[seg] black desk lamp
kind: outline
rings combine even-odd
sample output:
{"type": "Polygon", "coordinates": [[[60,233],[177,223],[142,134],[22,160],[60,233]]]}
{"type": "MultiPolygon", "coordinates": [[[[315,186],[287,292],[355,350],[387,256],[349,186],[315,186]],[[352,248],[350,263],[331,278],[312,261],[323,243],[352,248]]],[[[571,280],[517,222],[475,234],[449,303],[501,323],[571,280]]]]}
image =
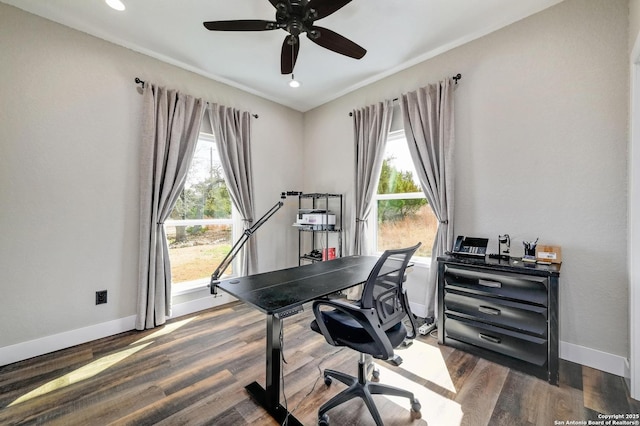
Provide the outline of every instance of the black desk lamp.
{"type": "Polygon", "coordinates": [[[498,243],[499,247],[498,251],[499,259],[502,260],[509,260],[510,258],[510,242],[511,242],[509,234],[505,234],[503,235],[499,235],[498,238],[498,243]],[[503,249],[503,244],[507,248],[503,249]]]}
{"type": "Polygon", "coordinates": [[[284,204],[283,200],[288,196],[298,196],[302,194],[302,192],[294,191],[281,192],[281,201],[279,201],[270,209],[255,223],[249,228],[244,230],[242,235],[236,242],[215,270],[211,276],[210,287],[210,293],[217,296],[217,286],[220,277],[228,267],[236,256],[252,235],[278,211],[284,204]]]}

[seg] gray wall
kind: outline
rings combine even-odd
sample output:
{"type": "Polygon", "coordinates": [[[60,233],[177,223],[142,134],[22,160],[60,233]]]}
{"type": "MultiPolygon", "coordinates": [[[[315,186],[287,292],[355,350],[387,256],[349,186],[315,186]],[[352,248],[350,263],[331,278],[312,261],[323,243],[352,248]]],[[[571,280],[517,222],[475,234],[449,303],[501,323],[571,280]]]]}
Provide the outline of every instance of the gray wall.
{"type": "MultiPolygon", "coordinates": [[[[263,213],[280,199],[280,193],[302,178],[302,164],[290,159],[301,157],[302,114],[274,103],[24,12],[0,3],[0,198],[0,287],[0,348],[14,344],[135,315],[138,256],[138,177],[140,122],[142,99],[133,81],[136,76],[215,102],[260,114],[252,130],[255,164],[256,215],[263,213]],[[109,304],[94,305],[95,290],[109,290],[109,304]]],[[[266,270],[293,265],[294,252],[278,252],[271,247],[293,247],[297,236],[291,226],[298,204],[292,201],[262,228],[259,235],[260,269],[266,270]]]]}
{"type": "Polygon", "coordinates": [[[540,237],[541,243],[562,245],[564,259],[560,284],[560,339],[565,342],[628,357],[628,276],[626,268],[628,67],[628,2],[624,0],[566,0],[558,5],[373,84],[306,113],[304,129],[305,189],[340,191],[353,198],[353,152],[351,110],[399,95],[460,72],[463,77],[456,91],[456,234],[490,237],[491,248],[495,249],[497,234],[508,233],[512,236],[515,255],[522,255],[522,241],[540,237]]]}
{"type": "Polygon", "coordinates": [[[629,49],[631,50],[635,42],[637,37],[640,32],[640,0],[629,0],[629,49]]]}

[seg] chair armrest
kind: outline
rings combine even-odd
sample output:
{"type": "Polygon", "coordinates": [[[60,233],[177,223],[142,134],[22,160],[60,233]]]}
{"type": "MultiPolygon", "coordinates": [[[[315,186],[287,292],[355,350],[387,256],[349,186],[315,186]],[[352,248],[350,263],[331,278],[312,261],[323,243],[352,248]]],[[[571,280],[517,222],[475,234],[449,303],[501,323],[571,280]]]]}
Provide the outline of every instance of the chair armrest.
{"type": "Polygon", "coordinates": [[[347,315],[359,323],[363,328],[367,332],[382,351],[386,359],[393,357],[394,353],[392,345],[387,336],[380,326],[380,323],[375,309],[371,308],[362,308],[356,305],[339,300],[323,300],[314,301],[312,307],[313,312],[320,330],[327,341],[334,346],[339,346],[329,332],[324,322],[320,307],[327,306],[339,311],[347,315]]]}

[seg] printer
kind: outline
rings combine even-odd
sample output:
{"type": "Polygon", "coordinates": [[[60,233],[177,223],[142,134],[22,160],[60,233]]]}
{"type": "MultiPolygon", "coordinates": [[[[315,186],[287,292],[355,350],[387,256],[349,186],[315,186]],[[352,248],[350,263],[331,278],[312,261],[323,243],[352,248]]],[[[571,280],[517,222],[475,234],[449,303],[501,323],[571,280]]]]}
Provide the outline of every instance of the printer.
{"type": "Polygon", "coordinates": [[[336,219],[336,215],[327,210],[317,209],[300,209],[298,212],[296,223],[293,225],[301,228],[311,230],[328,230],[330,231],[335,230],[336,219]]]}

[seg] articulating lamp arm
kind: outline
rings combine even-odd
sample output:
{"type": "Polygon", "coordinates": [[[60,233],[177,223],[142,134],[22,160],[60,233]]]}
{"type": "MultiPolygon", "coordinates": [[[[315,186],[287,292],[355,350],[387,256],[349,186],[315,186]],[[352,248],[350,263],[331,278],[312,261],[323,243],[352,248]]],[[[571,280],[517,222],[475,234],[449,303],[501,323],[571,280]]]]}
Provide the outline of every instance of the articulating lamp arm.
{"type": "MultiPolygon", "coordinates": [[[[283,201],[279,201],[270,209],[256,222],[249,228],[244,230],[242,235],[222,261],[211,276],[210,287],[211,294],[216,295],[217,293],[217,285],[221,276],[231,263],[252,235],[265,223],[284,205],[283,201]]],[[[283,193],[281,195],[282,200],[286,198],[286,195],[295,195],[291,192],[283,193]]],[[[299,193],[295,193],[297,196],[299,193]]]]}

